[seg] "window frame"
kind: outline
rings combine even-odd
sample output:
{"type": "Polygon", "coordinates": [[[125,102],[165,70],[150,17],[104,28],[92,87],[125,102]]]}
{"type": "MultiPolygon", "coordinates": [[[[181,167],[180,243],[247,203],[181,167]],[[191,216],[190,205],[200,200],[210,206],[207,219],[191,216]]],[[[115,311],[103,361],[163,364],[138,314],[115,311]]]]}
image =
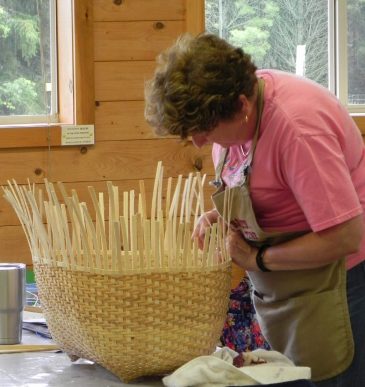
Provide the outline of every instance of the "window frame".
{"type": "Polygon", "coordinates": [[[58,110],[59,118],[58,123],[36,124],[0,125],[0,148],[48,147],[61,145],[61,129],[63,124],[94,124],[95,103],[94,94],[94,72],[93,49],[93,8],[92,0],[56,0],[57,55],[58,75],[58,110]]]}
{"type": "Polygon", "coordinates": [[[333,8],[329,20],[331,28],[329,29],[329,33],[336,37],[328,42],[332,42],[328,49],[336,52],[334,56],[335,62],[330,64],[333,68],[335,79],[335,86],[332,90],[346,107],[348,107],[348,83],[347,48],[347,5],[345,1],[340,2],[336,0],[333,1],[329,0],[329,8],[333,8]]]}
{"type": "Polygon", "coordinates": [[[329,0],[329,8],[334,7],[334,15],[333,19],[335,20],[334,24],[338,26],[334,30],[333,34],[336,34],[336,40],[337,44],[335,49],[336,51],[336,58],[335,68],[337,69],[336,74],[336,87],[334,91],[342,103],[346,106],[350,113],[365,115],[365,104],[355,105],[357,104],[348,104],[348,57],[347,46],[348,42],[347,37],[348,24],[347,11],[347,1],[333,0],[329,0]]]}

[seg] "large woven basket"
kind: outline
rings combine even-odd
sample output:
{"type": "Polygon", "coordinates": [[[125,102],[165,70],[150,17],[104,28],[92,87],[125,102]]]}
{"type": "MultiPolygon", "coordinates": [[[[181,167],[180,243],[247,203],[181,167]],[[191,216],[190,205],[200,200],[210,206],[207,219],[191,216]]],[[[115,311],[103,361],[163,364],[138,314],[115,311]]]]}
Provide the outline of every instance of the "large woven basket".
{"type": "MultiPolygon", "coordinates": [[[[69,356],[73,361],[79,358],[91,360],[103,366],[125,381],[148,375],[160,375],[168,373],[195,357],[212,353],[219,339],[226,315],[231,277],[231,262],[225,251],[223,240],[225,227],[217,223],[207,230],[203,251],[197,248],[196,241],[191,241],[190,219],[196,220],[203,209],[202,190],[203,179],[198,175],[195,180],[191,175],[185,181],[184,190],[180,189],[184,179],[179,177],[174,193],[168,191],[166,196],[170,198],[164,218],[161,211],[162,168],[159,164],[155,185],[151,216],[147,216],[145,203],[138,204],[138,211],[134,211],[134,193],[124,193],[120,208],[124,209],[123,216],[119,215],[119,195],[115,187],[108,183],[109,201],[109,221],[103,212],[104,206],[100,194],[98,201],[91,188],[95,214],[90,213],[85,203],[80,203],[75,192],[69,197],[61,184],[60,188],[64,202],[59,201],[52,183],[45,182],[49,200],[44,200],[34,186],[18,186],[14,181],[5,188],[5,196],[15,209],[26,233],[33,258],[33,264],[42,307],[50,331],[54,340],[69,356]],[[180,196],[179,212],[177,203],[180,196]]],[[[143,201],[144,193],[142,183],[139,198],[143,201]]],[[[168,185],[172,191],[171,180],[168,185]]]]}
{"type": "Polygon", "coordinates": [[[144,375],[163,374],[170,372],[196,356],[211,354],[214,350],[221,332],[227,308],[227,279],[229,275],[228,267],[208,272],[202,270],[194,272],[162,273],[122,276],[118,277],[80,272],[36,264],[35,269],[42,305],[52,337],[69,355],[92,360],[108,369],[125,381],[144,375]]]}

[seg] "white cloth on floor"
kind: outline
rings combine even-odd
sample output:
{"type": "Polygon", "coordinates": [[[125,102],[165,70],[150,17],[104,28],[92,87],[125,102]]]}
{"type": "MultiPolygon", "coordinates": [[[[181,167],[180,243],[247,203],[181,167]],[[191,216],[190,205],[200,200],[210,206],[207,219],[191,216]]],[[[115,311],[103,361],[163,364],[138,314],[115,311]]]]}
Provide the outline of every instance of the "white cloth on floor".
{"type": "Polygon", "coordinates": [[[163,378],[164,385],[168,387],[209,387],[213,386],[218,387],[251,385],[261,385],[291,381],[302,379],[310,379],[311,372],[309,367],[297,367],[285,356],[279,352],[260,349],[243,354],[244,359],[244,366],[239,368],[233,365],[233,359],[239,354],[227,347],[224,347],[209,356],[201,356],[194,359],[185,364],[176,370],[171,374],[163,378]],[[265,363],[250,365],[245,365],[258,360],[263,360],[267,362],[265,363]]]}

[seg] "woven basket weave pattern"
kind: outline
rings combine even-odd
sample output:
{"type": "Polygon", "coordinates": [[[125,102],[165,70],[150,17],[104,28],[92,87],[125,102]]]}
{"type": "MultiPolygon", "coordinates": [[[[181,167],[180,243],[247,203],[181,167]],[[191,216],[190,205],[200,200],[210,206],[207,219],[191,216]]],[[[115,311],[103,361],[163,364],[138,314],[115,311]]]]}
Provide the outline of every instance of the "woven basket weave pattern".
{"type": "Polygon", "coordinates": [[[95,361],[126,381],[145,375],[168,373],[197,356],[210,354],[214,350],[220,335],[227,309],[227,302],[230,286],[230,263],[216,270],[191,272],[142,274],[126,276],[107,276],[75,271],[35,263],[34,267],[41,301],[50,331],[54,339],[71,358],[79,357],[95,361]]]}

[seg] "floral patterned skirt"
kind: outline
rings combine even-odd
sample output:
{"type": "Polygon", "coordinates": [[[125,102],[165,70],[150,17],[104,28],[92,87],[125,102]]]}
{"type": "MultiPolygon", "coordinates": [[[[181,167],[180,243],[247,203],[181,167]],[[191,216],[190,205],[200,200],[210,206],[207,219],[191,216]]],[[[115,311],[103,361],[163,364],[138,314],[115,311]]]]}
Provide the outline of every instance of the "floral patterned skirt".
{"type": "Polygon", "coordinates": [[[269,345],[266,341],[262,334],[257,320],[254,306],[251,297],[251,283],[248,277],[244,277],[237,287],[231,291],[229,306],[229,308],[221,337],[221,342],[223,346],[226,346],[238,352],[245,352],[254,350],[259,348],[270,349],[269,345]]]}

